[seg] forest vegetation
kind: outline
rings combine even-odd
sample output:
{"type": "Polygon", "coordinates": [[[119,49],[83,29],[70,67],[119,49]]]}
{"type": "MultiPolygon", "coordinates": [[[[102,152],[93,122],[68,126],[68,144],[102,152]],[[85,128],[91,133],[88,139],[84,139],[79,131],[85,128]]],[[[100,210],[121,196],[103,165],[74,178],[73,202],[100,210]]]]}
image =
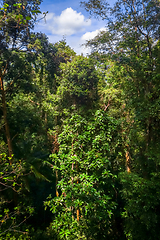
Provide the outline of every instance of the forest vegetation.
{"type": "Polygon", "coordinates": [[[42,0],[1,0],[0,7],[0,125],[0,239],[21,240],[30,239],[41,240],[45,239],[66,240],[156,240],[160,239],[160,148],[159,143],[160,133],[160,0],[117,0],[113,7],[110,7],[106,0],[90,0],[80,3],[93,17],[102,18],[106,25],[106,30],[101,32],[93,39],[85,43],[92,51],[87,57],[77,55],[64,39],[54,44],[50,43],[44,33],[34,33],[34,26],[42,15],[39,7],[42,0]]]}

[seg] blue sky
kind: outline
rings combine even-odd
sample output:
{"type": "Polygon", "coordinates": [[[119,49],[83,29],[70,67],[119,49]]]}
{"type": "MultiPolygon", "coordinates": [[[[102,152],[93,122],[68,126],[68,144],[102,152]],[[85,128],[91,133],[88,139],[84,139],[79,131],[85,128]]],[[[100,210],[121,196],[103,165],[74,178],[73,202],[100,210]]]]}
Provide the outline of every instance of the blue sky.
{"type": "Polygon", "coordinates": [[[77,54],[87,54],[90,50],[81,46],[85,41],[90,39],[97,35],[99,30],[103,30],[105,27],[105,22],[101,20],[98,20],[94,18],[90,18],[89,14],[80,6],[80,1],[72,0],[44,0],[39,9],[43,12],[49,11],[46,17],[46,21],[43,20],[36,25],[35,30],[36,31],[45,33],[48,37],[50,42],[54,43],[59,41],[65,38],[69,46],[74,49],[77,54]]]}

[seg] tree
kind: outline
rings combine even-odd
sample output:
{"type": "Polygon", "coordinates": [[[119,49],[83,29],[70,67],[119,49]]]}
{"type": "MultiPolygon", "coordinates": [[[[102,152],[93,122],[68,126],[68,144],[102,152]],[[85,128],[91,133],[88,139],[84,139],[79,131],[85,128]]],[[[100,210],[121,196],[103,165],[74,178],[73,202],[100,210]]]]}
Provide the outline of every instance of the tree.
{"type": "Polygon", "coordinates": [[[64,39],[60,41],[54,44],[54,45],[57,49],[57,55],[56,53],[57,59],[58,61],[59,59],[59,63],[67,63],[69,61],[70,63],[76,54],[73,49],[70,48],[70,46],[68,46],[65,39],[64,39]]]}
{"type": "MultiPolygon", "coordinates": [[[[111,8],[106,6],[105,10],[101,7],[107,2],[103,1],[88,1],[83,3],[87,10],[97,14],[107,22],[106,31],[101,32],[95,39],[88,41],[87,45],[91,47],[93,52],[98,52],[101,56],[105,55],[110,61],[114,62],[114,67],[110,69],[110,73],[107,77],[109,82],[112,81],[117,90],[121,89],[123,92],[124,110],[121,117],[122,125],[122,135],[127,148],[126,160],[130,165],[128,173],[120,174],[123,185],[122,196],[126,202],[124,214],[126,221],[126,235],[128,239],[158,239],[159,233],[158,227],[159,217],[159,204],[157,200],[159,196],[155,194],[155,199],[149,199],[154,191],[155,180],[159,175],[159,160],[160,149],[157,143],[160,131],[159,126],[160,121],[159,114],[159,75],[160,71],[159,62],[159,33],[160,11],[159,1],[142,0],[138,1],[128,1],[116,1],[115,5],[111,8]],[[157,219],[149,223],[147,219],[153,219],[157,219]],[[145,193],[146,201],[142,197],[145,193]],[[134,207],[136,201],[136,210],[134,207]]],[[[156,184],[156,191],[159,192],[159,185],[156,184]]]]}
{"type": "MultiPolygon", "coordinates": [[[[121,73],[120,78],[122,80],[119,85],[125,92],[125,96],[126,108],[130,117],[133,116],[131,121],[134,129],[137,128],[138,135],[134,137],[143,150],[143,153],[139,151],[140,155],[145,161],[145,166],[143,165],[144,174],[151,169],[152,164],[152,171],[156,171],[156,159],[153,161],[153,152],[159,152],[158,147],[156,143],[159,136],[157,129],[159,124],[159,107],[158,103],[159,99],[159,78],[158,78],[160,69],[159,66],[159,55],[156,54],[159,52],[159,20],[160,22],[159,13],[160,13],[159,4],[157,1],[140,1],[136,2],[130,1],[117,1],[114,7],[110,9],[111,18],[107,23],[107,30],[92,40],[87,43],[97,50],[104,50],[107,55],[115,61],[117,68],[114,69],[117,70],[121,73]],[[138,137],[144,135],[143,140],[138,137]]],[[[96,1],[90,1],[84,5],[93,11],[96,1]]],[[[97,8],[101,9],[101,3],[97,8]]]]}
{"type": "Polygon", "coordinates": [[[95,68],[95,63],[92,59],[86,58],[82,56],[78,56],[73,58],[72,62],[67,62],[67,64],[62,64],[60,65],[61,71],[61,75],[57,78],[59,86],[57,90],[57,94],[60,96],[61,100],[61,104],[63,107],[68,107],[73,105],[74,104],[78,106],[84,106],[84,107],[88,105],[89,108],[92,108],[98,99],[98,92],[97,90],[99,78],[98,73],[95,68]]]}
{"type": "Polygon", "coordinates": [[[102,110],[98,110],[90,116],[81,116],[75,108],[73,112],[68,114],[63,122],[62,131],[58,136],[59,150],[58,152],[51,155],[54,165],[53,169],[59,172],[59,177],[58,186],[59,196],[53,199],[49,199],[46,203],[46,206],[49,206],[52,212],[56,216],[51,226],[56,230],[59,239],[120,239],[124,233],[118,229],[121,227],[120,215],[118,218],[118,209],[119,195],[117,187],[117,171],[115,161],[116,163],[116,153],[120,147],[120,140],[117,134],[118,123],[106,115],[108,114],[102,110]]]}
{"type": "Polygon", "coordinates": [[[116,177],[118,172],[117,158],[117,154],[122,152],[120,135],[118,135],[119,123],[109,115],[107,111],[99,110],[100,101],[100,95],[103,91],[102,86],[106,85],[103,78],[104,74],[103,70],[98,67],[96,59],[87,58],[82,56],[78,56],[73,58],[71,62],[64,63],[60,65],[60,75],[57,76],[57,82],[59,86],[56,93],[55,108],[57,111],[57,125],[50,131],[54,136],[54,147],[52,156],[53,162],[53,168],[57,178],[56,198],[50,197],[46,204],[51,210],[55,217],[52,224],[53,229],[55,229],[60,239],[96,239],[103,238],[118,239],[123,236],[122,225],[122,220],[120,214],[119,204],[120,198],[117,187],[119,184],[116,177]]]}
{"type": "MultiPolygon", "coordinates": [[[[24,185],[23,176],[25,167],[25,163],[23,163],[20,161],[14,162],[10,165],[6,154],[1,154],[0,157],[0,190],[1,194],[0,201],[0,239],[3,239],[3,237],[7,237],[8,235],[9,239],[12,235],[12,232],[18,233],[20,235],[25,235],[29,234],[28,233],[25,228],[21,229],[20,228],[21,225],[25,223],[32,214],[34,209],[30,206],[26,206],[26,201],[23,201],[23,206],[21,203],[23,196],[24,185]],[[19,197],[17,200],[17,196],[19,197]]],[[[27,236],[26,237],[28,240],[27,236]]]]}
{"type": "MultiPolygon", "coordinates": [[[[1,134],[2,142],[1,153],[6,152],[6,140],[7,138],[8,156],[10,163],[9,170],[18,165],[18,158],[23,162],[21,174],[18,175],[17,170],[8,174],[7,169],[1,166],[2,178],[2,184],[6,179],[6,173],[10,180],[18,177],[18,184],[23,183],[23,188],[20,184],[20,192],[12,191],[10,185],[6,190],[2,192],[2,198],[6,201],[1,207],[2,221],[8,212],[14,214],[18,211],[17,217],[7,218],[7,221],[2,224],[3,237],[10,238],[13,234],[8,232],[16,229],[14,237],[18,239],[16,231],[20,231],[25,239],[23,232],[26,233],[27,225],[32,218],[29,221],[28,218],[24,221],[23,217],[32,215],[29,210],[35,208],[34,216],[38,212],[35,206],[35,196],[31,190],[31,184],[36,181],[35,177],[44,181],[49,181],[53,180],[53,176],[49,169],[50,164],[47,160],[49,153],[49,147],[47,135],[47,127],[41,117],[43,114],[44,106],[40,97],[43,92],[39,84],[41,75],[44,81],[44,74],[40,74],[40,63],[43,68],[43,63],[39,61],[39,66],[38,73],[36,73],[36,64],[38,61],[38,41],[31,49],[32,40],[34,35],[32,31],[35,23],[37,14],[40,13],[39,8],[40,1],[23,1],[18,3],[9,1],[5,1],[0,13],[0,55],[1,53],[0,65],[1,95],[2,99],[1,114],[2,118],[1,125],[1,134]],[[5,215],[5,209],[7,209],[7,213],[5,215]],[[5,125],[5,130],[2,129],[5,125]],[[39,93],[39,99],[37,99],[39,93]],[[38,124],[38,129],[36,124],[38,124]]],[[[51,186],[39,184],[39,188],[43,188],[51,189],[51,186]]],[[[44,199],[42,197],[38,199],[41,206],[44,199]]],[[[45,90],[49,88],[46,79],[45,90]]],[[[54,50],[54,46],[50,46],[50,50],[54,50]]],[[[46,51],[45,46],[43,46],[43,51],[46,51]]],[[[39,46],[42,47],[41,41],[39,46]]],[[[42,205],[41,209],[44,214],[42,205]]],[[[37,227],[35,223],[35,228],[37,227]]]]}
{"type": "Polygon", "coordinates": [[[26,45],[29,38],[30,32],[34,25],[35,19],[35,14],[39,13],[38,6],[41,1],[28,1],[17,3],[12,1],[12,4],[10,4],[10,1],[3,1],[0,14],[0,41],[1,45],[0,54],[0,75],[1,93],[2,107],[4,123],[9,155],[10,159],[13,153],[12,145],[7,115],[6,93],[8,88],[12,85],[16,84],[15,81],[20,79],[27,68],[23,68],[22,64],[27,61],[21,61],[25,54],[21,49],[24,49],[26,45]]]}

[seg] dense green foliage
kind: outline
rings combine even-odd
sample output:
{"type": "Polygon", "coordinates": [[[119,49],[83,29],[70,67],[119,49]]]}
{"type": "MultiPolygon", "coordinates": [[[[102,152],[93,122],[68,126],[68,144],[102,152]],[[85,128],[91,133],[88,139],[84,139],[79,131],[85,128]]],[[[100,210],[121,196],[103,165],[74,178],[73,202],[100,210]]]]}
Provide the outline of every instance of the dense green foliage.
{"type": "Polygon", "coordinates": [[[56,169],[60,175],[58,185],[58,190],[63,192],[60,196],[52,200],[49,200],[47,203],[51,208],[56,217],[53,223],[53,227],[59,232],[62,239],[65,237],[68,239],[93,239],[106,238],[109,231],[111,236],[114,216],[113,215],[117,208],[117,201],[116,194],[118,190],[116,189],[117,177],[117,170],[114,165],[115,156],[119,148],[119,140],[117,136],[118,127],[111,117],[110,119],[105,112],[100,110],[92,113],[92,116],[88,117],[78,114],[76,108],[71,115],[70,113],[63,122],[63,126],[61,134],[59,136],[59,150],[58,154],[53,154],[52,156],[54,163],[54,169],[56,169]],[[80,219],[77,222],[76,218],[80,219]],[[75,226],[77,230],[75,231],[75,226]]]}
{"type": "Polygon", "coordinates": [[[40,1],[36,0],[15,1],[3,0],[0,5],[0,81],[1,89],[0,114],[1,118],[0,123],[0,239],[56,239],[69,240],[76,239],[99,240],[148,240],[159,239],[160,209],[160,149],[159,145],[160,129],[160,43],[159,39],[160,29],[160,6],[158,0],[117,1],[111,9],[106,1],[91,0],[81,3],[91,14],[102,18],[106,23],[106,30],[101,32],[93,39],[86,43],[92,50],[90,56],[76,56],[75,52],[63,40],[54,44],[49,43],[45,34],[33,32],[35,23],[38,18],[40,1]]]}

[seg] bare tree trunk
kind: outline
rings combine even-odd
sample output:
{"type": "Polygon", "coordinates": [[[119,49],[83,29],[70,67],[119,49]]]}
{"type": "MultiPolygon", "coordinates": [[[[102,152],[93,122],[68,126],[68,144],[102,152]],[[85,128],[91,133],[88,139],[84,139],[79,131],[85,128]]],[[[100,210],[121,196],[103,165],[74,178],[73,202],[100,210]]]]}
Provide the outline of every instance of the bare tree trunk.
{"type": "Polygon", "coordinates": [[[131,172],[130,165],[130,160],[129,151],[127,150],[125,155],[126,159],[126,169],[129,174],[131,172]]]}
{"type": "Polygon", "coordinates": [[[12,155],[13,153],[11,140],[9,127],[7,119],[7,110],[6,101],[4,87],[3,80],[3,76],[1,70],[0,72],[0,78],[1,94],[2,104],[3,116],[4,120],[5,128],[6,137],[8,146],[8,151],[10,159],[9,162],[10,160],[10,164],[12,164],[12,159],[11,161],[12,155]]]}

